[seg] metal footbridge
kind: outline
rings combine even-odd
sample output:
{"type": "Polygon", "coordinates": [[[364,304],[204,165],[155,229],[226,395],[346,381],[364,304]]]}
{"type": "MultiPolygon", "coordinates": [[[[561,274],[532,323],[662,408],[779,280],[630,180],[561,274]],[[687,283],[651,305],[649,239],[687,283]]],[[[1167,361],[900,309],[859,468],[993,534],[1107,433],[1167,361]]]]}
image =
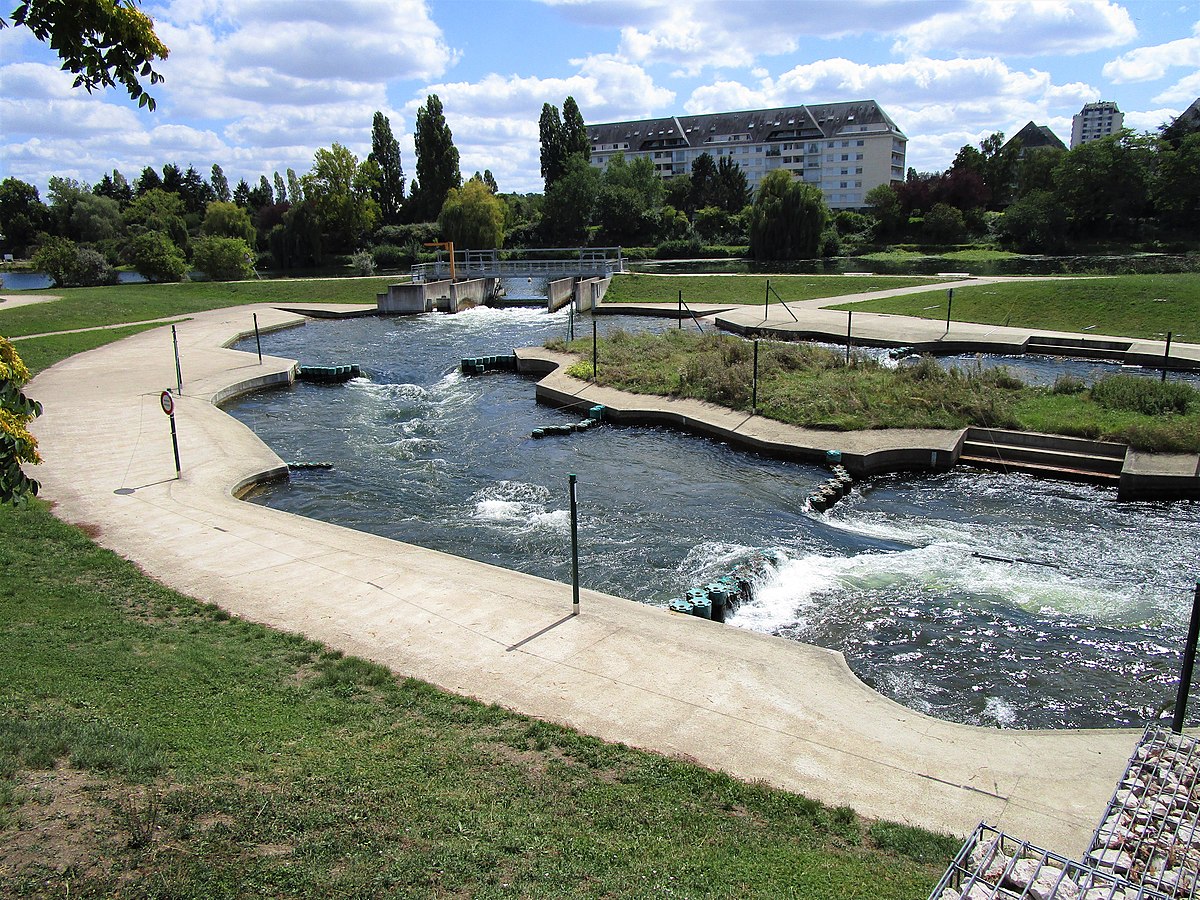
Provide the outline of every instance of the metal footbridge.
{"type": "Polygon", "coordinates": [[[573,277],[578,278],[606,278],[626,272],[626,262],[619,247],[606,248],[539,248],[503,253],[496,250],[438,250],[435,262],[413,265],[411,273],[413,283],[433,282],[448,279],[456,280],[486,278],[545,278],[551,280],[573,277]]]}

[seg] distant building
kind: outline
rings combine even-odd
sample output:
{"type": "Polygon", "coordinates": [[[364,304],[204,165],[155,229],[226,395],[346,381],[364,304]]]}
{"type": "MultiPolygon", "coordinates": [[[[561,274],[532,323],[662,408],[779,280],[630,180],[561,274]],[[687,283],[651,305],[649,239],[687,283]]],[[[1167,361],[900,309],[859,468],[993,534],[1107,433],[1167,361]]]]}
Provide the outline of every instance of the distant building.
{"type": "Polygon", "coordinates": [[[756,190],[767,172],[784,167],[796,178],[820,187],[831,209],[851,209],[865,207],[865,194],[878,185],[904,181],[906,137],[874,100],[688,116],[677,116],[588,126],[592,164],[602,169],[618,152],[630,160],[641,156],[650,159],[661,178],[689,174],[694,160],[707,151],[715,160],[728,156],[742,168],[752,189],[756,190]]]}
{"type": "Polygon", "coordinates": [[[1019,142],[1018,158],[1023,158],[1029,152],[1040,149],[1057,149],[1065,151],[1067,147],[1049,127],[1042,125],[1037,125],[1031,121],[1007,141],[1002,149],[1006,150],[1019,142]]]}
{"type": "Polygon", "coordinates": [[[1123,115],[1119,110],[1116,103],[1111,101],[1102,101],[1086,104],[1073,118],[1072,126],[1071,149],[1075,148],[1082,144],[1118,133],[1123,127],[1123,115]]]}

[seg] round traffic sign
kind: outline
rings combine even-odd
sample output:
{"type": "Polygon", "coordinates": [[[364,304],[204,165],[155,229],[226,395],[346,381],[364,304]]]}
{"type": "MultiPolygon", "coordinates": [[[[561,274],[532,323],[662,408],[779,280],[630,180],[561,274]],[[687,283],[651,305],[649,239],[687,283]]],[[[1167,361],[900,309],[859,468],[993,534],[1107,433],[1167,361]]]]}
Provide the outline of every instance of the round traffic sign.
{"type": "Polygon", "coordinates": [[[169,391],[165,390],[161,392],[160,399],[161,406],[165,414],[170,416],[173,415],[174,409],[174,403],[173,398],[169,391]]]}

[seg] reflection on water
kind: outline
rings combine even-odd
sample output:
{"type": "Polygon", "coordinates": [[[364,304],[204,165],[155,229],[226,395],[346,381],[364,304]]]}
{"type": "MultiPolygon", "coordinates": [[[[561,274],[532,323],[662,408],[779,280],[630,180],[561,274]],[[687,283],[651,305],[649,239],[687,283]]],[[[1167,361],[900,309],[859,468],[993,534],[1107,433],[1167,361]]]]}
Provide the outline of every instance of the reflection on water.
{"type": "MultiPolygon", "coordinates": [[[[582,412],[549,410],[534,403],[532,382],[509,373],[466,378],[457,371],[462,357],[502,353],[565,333],[567,316],[526,309],[478,310],[451,316],[326,321],[263,336],[265,350],[313,365],[359,362],[368,376],[340,386],[303,384],[244,397],[228,408],[289,461],[329,460],[333,471],[296,472],[289,482],[259,493],[256,502],[561,581],[570,581],[567,474],[579,473],[581,576],[586,586],[656,605],[746,562],[758,560],[755,596],[730,623],[842,650],[856,674],[887,695],[915,709],[958,721],[1016,727],[1137,725],[1170,703],[1200,548],[1200,503],[1116,503],[1114,490],[963,470],[932,476],[893,476],[867,480],[827,515],[807,513],[803,499],[828,473],[819,468],[767,459],[716,442],[656,428],[607,426],[567,437],[531,439],[534,426],[582,418],[582,412]],[[1012,564],[982,557],[1029,560],[1012,564]]],[[[653,320],[601,316],[600,330],[673,327],[653,320]]]]}

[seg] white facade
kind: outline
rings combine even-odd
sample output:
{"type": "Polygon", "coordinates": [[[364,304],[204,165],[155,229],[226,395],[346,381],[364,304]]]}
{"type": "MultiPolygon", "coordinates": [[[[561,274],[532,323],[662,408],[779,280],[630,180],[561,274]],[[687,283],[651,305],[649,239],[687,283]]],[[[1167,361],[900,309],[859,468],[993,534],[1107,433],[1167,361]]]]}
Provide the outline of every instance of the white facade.
{"type": "Polygon", "coordinates": [[[1074,149],[1081,144],[1100,139],[1121,131],[1123,127],[1123,115],[1119,110],[1115,102],[1107,101],[1085,104],[1081,111],[1073,117],[1070,147],[1074,149]]]}
{"type": "Polygon", "coordinates": [[[865,194],[878,185],[904,181],[906,137],[873,100],[844,103],[653,119],[588,126],[592,164],[601,169],[619,152],[628,160],[639,157],[649,158],[662,178],[689,174],[694,161],[705,152],[716,161],[727,156],[741,167],[752,190],[756,190],[767,173],[780,167],[789,170],[795,178],[820,186],[830,209],[855,209],[865,207],[865,194]]]}

